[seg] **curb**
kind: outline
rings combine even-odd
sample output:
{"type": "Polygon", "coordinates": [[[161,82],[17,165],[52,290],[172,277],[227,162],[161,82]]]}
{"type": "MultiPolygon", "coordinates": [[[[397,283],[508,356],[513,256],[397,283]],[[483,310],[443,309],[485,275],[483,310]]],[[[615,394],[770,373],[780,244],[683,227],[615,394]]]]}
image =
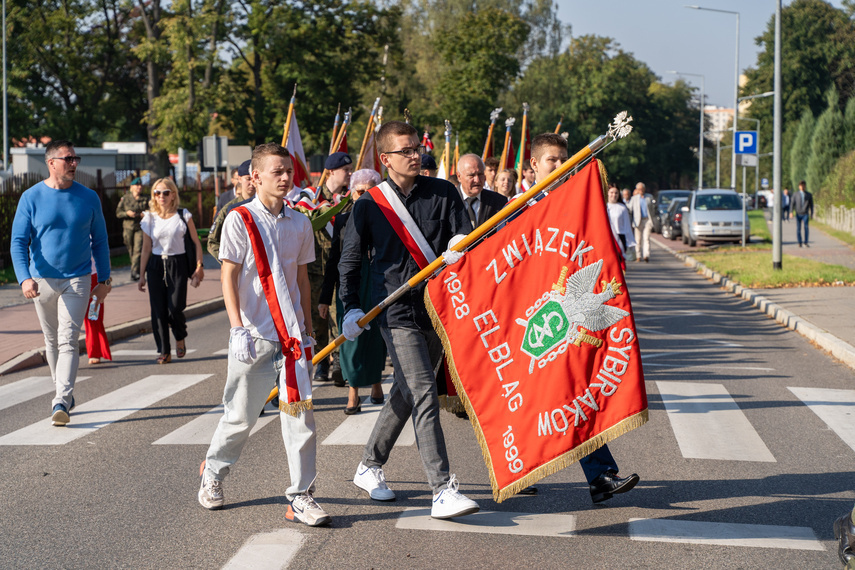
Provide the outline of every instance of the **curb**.
{"type": "MultiPolygon", "coordinates": [[[[0,376],[29,368],[46,364],[45,347],[41,347],[26,352],[0,365],[0,376]]],[[[107,338],[110,344],[122,339],[152,332],[150,316],[125,323],[115,325],[106,329],[107,338]]],[[[224,308],[224,298],[221,296],[216,298],[196,303],[187,307],[184,312],[187,319],[198,317],[224,308]]],[[[85,353],[85,339],[80,338],[79,343],[79,349],[81,353],[85,353]]]]}
{"type": "Polygon", "coordinates": [[[811,341],[851,368],[855,370],[855,347],[815,325],[796,314],[774,303],[753,290],[749,289],[709,268],[689,255],[678,252],[664,244],[651,239],[652,243],[683,261],[685,265],[704,275],[708,279],[714,283],[720,284],[724,290],[749,302],[759,310],[783,326],[800,334],[807,339],[811,341]]]}

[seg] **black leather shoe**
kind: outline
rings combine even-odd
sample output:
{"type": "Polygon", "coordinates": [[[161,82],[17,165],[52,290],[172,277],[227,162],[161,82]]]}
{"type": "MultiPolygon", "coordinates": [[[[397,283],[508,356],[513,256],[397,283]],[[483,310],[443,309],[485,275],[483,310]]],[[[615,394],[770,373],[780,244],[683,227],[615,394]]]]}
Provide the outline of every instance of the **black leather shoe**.
{"type": "Polygon", "coordinates": [[[333,384],[337,387],[344,387],[347,385],[340,368],[336,368],[334,364],[331,373],[333,384]]]}
{"type": "Polygon", "coordinates": [[[834,537],[839,541],[838,550],[838,554],[841,561],[848,569],[848,564],[855,562],[855,553],[852,548],[855,538],[855,527],[851,520],[851,514],[847,513],[839,518],[834,523],[834,537]]]}
{"type": "Polygon", "coordinates": [[[612,470],[608,470],[596,478],[590,485],[590,491],[593,503],[599,503],[611,498],[614,494],[618,494],[628,492],[641,480],[637,474],[633,474],[625,478],[619,478],[617,472],[612,470]]]}
{"type": "Polygon", "coordinates": [[[329,370],[329,363],[327,359],[318,364],[315,369],[314,376],[314,381],[329,381],[329,376],[328,378],[329,370]]]}

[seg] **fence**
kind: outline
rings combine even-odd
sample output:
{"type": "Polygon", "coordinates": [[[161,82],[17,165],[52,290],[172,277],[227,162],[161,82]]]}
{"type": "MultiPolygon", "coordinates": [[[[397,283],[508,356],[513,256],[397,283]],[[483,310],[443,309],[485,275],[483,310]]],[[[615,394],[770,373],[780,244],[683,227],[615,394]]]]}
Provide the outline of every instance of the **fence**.
{"type": "Polygon", "coordinates": [[[826,208],[818,208],[816,216],[818,220],[828,225],[837,230],[847,232],[855,236],[855,209],[850,209],[843,206],[831,206],[826,208]]]}
{"type": "MultiPolygon", "coordinates": [[[[23,192],[44,178],[33,174],[19,174],[6,179],[0,187],[0,269],[11,266],[11,229],[18,203],[23,192]]],[[[123,247],[123,232],[122,221],[116,217],[116,211],[119,201],[129,188],[124,185],[117,185],[114,173],[102,178],[99,170],[96,176],[79,173],[75,176],[76,181],[94,190],[100,197],[108,234],[110,248],[123,247]]],[[[195,180],[189,179],[190,185],[186,185],[180,191],[180,207],[190,209],[197,229],[209,228],[213,221],[213,212],[216,202],[213,176],[209,176],[204,181],[198,172],[195,180]]],[[[120,180],[125,185],[129,179],[123,176],[120,180]]],[[[220,190],[227,188],[220,179],[220,190]]]]}

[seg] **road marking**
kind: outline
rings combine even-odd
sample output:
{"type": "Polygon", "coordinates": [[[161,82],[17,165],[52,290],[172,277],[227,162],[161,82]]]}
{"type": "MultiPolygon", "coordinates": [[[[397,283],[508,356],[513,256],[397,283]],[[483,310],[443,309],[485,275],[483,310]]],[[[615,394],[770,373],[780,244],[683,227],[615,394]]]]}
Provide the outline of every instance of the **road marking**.
{"type": "Polygon", "coordinates": [[[761,367],[737,366],[722,366],[715,364],[702,364],[688,365],[674,364],[650,363],[644,362],[644,368],[647,369],[653,367],[680,368],[688,369],[689,368],[711,368],[715,370],[736,370],[767,371],[774,371],[777,370],[773,368],[761,367]]]}
{"type": "Polygon", "coordinates": [[[576,517],[572,515],[542,514],[528,513],[483,511],[463,517],[447,520],[434,519],[430,515],[431,510],[411,507],[401,513],[395,527],[401,529],[512,535],[560,537],[574,537],[576,517]]]}
{"type": "MultiPolygon", "coordinates": [[[[357,414],[349,416],[323,441],[321,445],[366,445],[383,405],[372,404],[367,396],[362,399],[361,405],[362,411],[357,414]]],[[[395,444],[399,446],[410,446],[415,444],[415,435],[411,420],[407,421],[395,444]]],[[[392,385],[391,377],[381,384],[386,398],[392,385]]]]}
{"type": "Polygon", "coordinates": [[[678,337],[685,340],[690,340],[700,342],[705,342],[715,344],[726,347],[743,347],[743,344],[734,343],[727,341],[716,340],[703,337],[692,336],[676,333],[670,333],[658,330],[637,327],[636,332],[644,332],[653,335],[678,337]]]}
{"type": "Polygon", "coordinates": [[[842,439],[851,448],[855,451],[855,391],[850,390],[794,387],[787,387],[794,394],[806,405],[842,439]]]}
{"type": "MultiPolygon", "coordinates": [[[[112,356],[149,356],[156,357],[161,354],[156,350],[146,350],[124,349],[119,350],[112,350],[112,356]]],[[[190,354],[196,352],[198,349],[187,349],[185,353],[190,354]]],[[[172,355],[177,357],[176,349],[172,349],[172,355]]]]}
{"type": "Polygon", "coordinates": [[[286,568],[298,552],[304,540],[304,536],[295,530],[289,529],[281,529],[271,532],[257,534],[253,536],[242,546],[231,560],[224,565],[223,570],[278,570],[286,568]]]}
{"type": "Polygon", "coordinates": [[[229,349],[227,348],[223,349],[221,349],[214,352],[213,351],[213,355],[228,355],[229,349]]]}
{"type": "Polygon", "coordinates": [[[659,351],[661,352],[645,350],[641,357],[645,360],[667,356],[680,355],[688,353],[706,352],[722,350],[720,349],[723,347],[717,346],[716,347],[700,348],[688,349],[673,351],[659,351]]]}
{"type": "Polygon", "coordinates": [[[662,381],[656,381],[657,385],[675,436],[683,456],[687,458],[768,462],[777,462],[742,411],[722,384],[662,381]]]}
{"type": "Polygon", "coordinates": [[[825,551],[811,528],[766,525],[708,522],[662,519],[652,519],[634,518],[629,521],[630,539],[637,541],[643,541],[769,548],[825,551]]]}
{"type": "MultiPolygon", "coordinates": [[[[197,417],[188,423],[157,440],[151,445],[187,445],[200,444],[209,445],[224,411],[224,406],[221,404],[216,407],[197,417]]],[[[258,419],[250,434],[254,434],[278,417],[278,410],[268,403],[264,408],[265,414],[258,419]]]]}
{"type": "Polygon", "coordinates": [[[207,374],[195,375],[153,375],[88,402],[79,404],[71,413],[71,422],[65,427],[52,426],[49,418],[0,437],[0,445],[62,445],[90,434],[103,427],[133,414],[159,401],[201,382],[212,375],[207,374]]]}
{"type": "MultiPolygon", "coordinates": [[[[46,394],[55,394],[56,389],[55,384],[50,376],[37,376],[22,379],[0,387],[0,410],[2,410],[46,394]]],[[[90,376],[79,376],[76,381],[77,383],[90,378],[90,376]]]]}

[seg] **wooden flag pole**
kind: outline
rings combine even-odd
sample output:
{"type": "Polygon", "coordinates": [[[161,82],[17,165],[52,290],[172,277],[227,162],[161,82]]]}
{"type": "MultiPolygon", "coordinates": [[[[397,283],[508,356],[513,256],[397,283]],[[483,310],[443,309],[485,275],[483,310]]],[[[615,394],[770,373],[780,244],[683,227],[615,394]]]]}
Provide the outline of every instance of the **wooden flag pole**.
{"type": "Polygon", "coordinates": [[[336,114],[334,120],[334,124],[331,138],[331,142],[330,149],[328,154],[332,154],[337,148],[336,142],[339,123],[340,121],[340,111],[341,105],[339,102],[336,114]]]}
{"type": "Polygon", "coordinates": [[[450,162],[451,158],[451,134],[452,130],[450,121],[447,119],[443,122],[445,122],[445,130],[444,135],[446,144],[444,151],[444,159],[446,167],[445,176],[447,181],[450,177],[451,173],[451,166],[450,162]]]}
{"type": "Polygon", "coordinates": [[[488,153],[492,155],[492,138],[495,124],[498,117],[502,110],[502,108],[497,108],[492,111],[490,116],[491,120],[483,152],[482,153],[482,160],[486,160],[488,157],[488,153]]]}
{"type": "Polygon", "coordinates": [[[515,117],[509,117],[505,122],[506,127],[506,131],[503,150],[501,155],[499,167],[497,173],[506,168],[506,163],[511,133],[511,129],[515,121],[515,117]]]}
{"type": "MultiPolygon", "coordinates": [[[[347,129],[351,119],[351,110],[348,110],[345,114],[344,120],[339,130],[338,135],[334,143],[333,149],[338,149],[347,131],[347,129]]],[[[316,186],[317,190],[316,196],[313,200],[314,205],[318,203],[322,192],[322,188],[325,181],[329,174],[328,170],[325,168],[316,186]]],[[[336,151],[331,151],[331,154],[336,151]]]]}
{"type": "Polygon", "coordinates": [[[362,166],[364,155],[369,137],[374,125],[374,119],[379,106],[380,98],[378,97],[375,101],[367,123],[365,132],[361,146],[359,156],[356,164],[354,170],[359,170],[362,166]]]}
{"type": "Polygon", "coordinates": [[[561,128],[564,116],[562,114],[557,125],[554,131],[554,134],[559,134],[559,132],[561,128]]]}
{"type": "MultiPolygon", "coordinates": [[[[600,136],[571,157],[542,181],[514,199],[501,210],[490,218],[452,247],[453,251],[463,251],[476,242],[498,225],[524,206],[531,199],[544,190],[549,188],[585,160],[603,149],[609,143],[627,136],[632,130],[630,123],[633,119],[624,111],[617,115],[605,134],[600,136]]],[[[442,268],[445,264],[443,257],[439,256],[432,262],[372,309],[356,323],[363,328],[379,315],[382,311],[442,268]]],[[[346,341],[345,335],[341,335],[313,356],[313,364],[318,364],[334,350],[346,341]]],[[[268,402],[278,395],[278,388],[273,388],[268,398],[268,402]]]]}
{"type": "Polygon", "coordinates": [[[296,96],[297,84],[295,83],[293,92],[291,100],[290,100],[288,112],[284,128],[283,136],[281,146],[287,148],[287,144],[290,133],[290,127],[294,111],[295,101],[296,96]]]}
{"type": "Polygon", "coordinates": [[[522,181],[523,179],[522,174],[525,151],[527,128],[527,119],[529,108],[529,104],[524,102],[523,105],[524,113],[522,121],[522,126],[521,143],[518,151],[520,159],[519,163],[516,167],[517,171],[517,179],[519,184],[518,188],[522,188],[522,181]]]}

